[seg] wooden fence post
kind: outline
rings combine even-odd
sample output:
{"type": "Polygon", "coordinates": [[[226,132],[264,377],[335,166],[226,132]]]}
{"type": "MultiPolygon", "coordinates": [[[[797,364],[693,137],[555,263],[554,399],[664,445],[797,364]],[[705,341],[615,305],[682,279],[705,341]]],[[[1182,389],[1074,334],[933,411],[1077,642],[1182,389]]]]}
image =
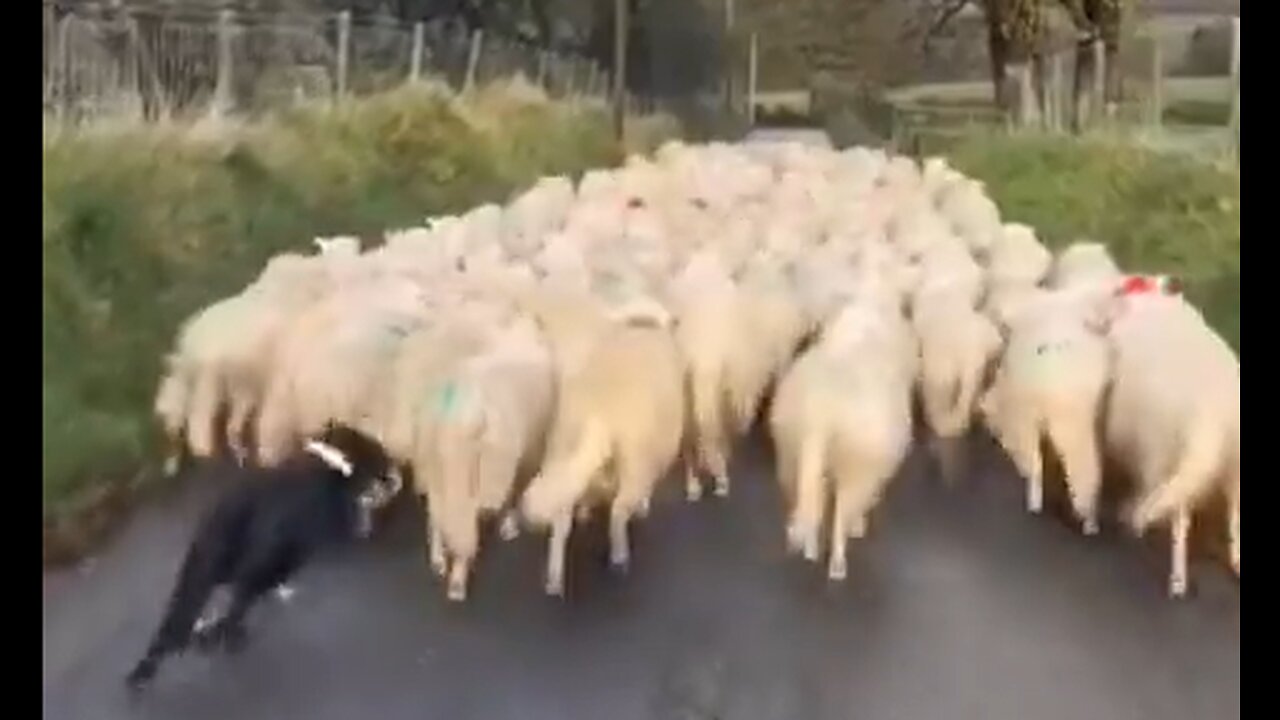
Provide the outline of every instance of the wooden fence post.
{"type": "Polygon", "coordinates": [[[758,37],[757,33],[751,33],[749,43],[748,71],[747,88],[747,117],[749,126],[754,127],[756,116],[756,100],[758,76],[758,37]]]}
{"type": "Polygon", "coordinates": [[[464,82],[464,91],[469,91],[474,88],[477,78],[478,67],[483,41],[483,30],[476,30],[471,37],[467,69],[464,82]]]}
{"type": "Polygon", "coordinates": [[[412,44],[412,53],[410,67],[410,78],[411,82],[418,82],[421,77],[421,73],[422,57],[424,45],[424,34],[425,28],[423,22],[419,21],[414,23],[413,27],[412,44]]]}
{"type": "Polygon", "coordinates": [[[233,99],[234,56],[232,42],[234,11],[228,8],[219,11],[217,30],[218,55],[217,78],[214,99],[213,114],[220,115],[227,113],[232,109],[233,99]]]}
{"type": "Polygon", "coordinates": [[[1230,99],[1229,128],[1232,134],[1237,157],[1239,156],[1240,102],[1240,17],[1235,17],[1231,19],[1232,39],[1230,62],[1230,99]]]}
{"type": "Polygon", "coordinates": [[[336,92],[337,98],[345,98],[348,87],[348,76],[350,56],[350,46],[351,14],[349,10],[339,12],[338,19],[338,34],[336,92]]]}

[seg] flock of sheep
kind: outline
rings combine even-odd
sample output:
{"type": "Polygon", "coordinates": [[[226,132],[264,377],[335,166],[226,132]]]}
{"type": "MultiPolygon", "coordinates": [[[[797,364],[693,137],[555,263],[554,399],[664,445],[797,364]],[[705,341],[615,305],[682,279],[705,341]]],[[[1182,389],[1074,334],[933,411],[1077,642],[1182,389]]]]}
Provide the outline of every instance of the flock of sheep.
{"type": "Polygon", "coordinates": [[[702,496],[704,475],[717,496],[730,493],[730,455],[771,394],[767,420],[787,509],[786,542],[815,563],[828,542],[827,576],[845,578],[847,541],[867,532],[868,518],[911,447],[916,397],[944,470],[976,418],[991,430],[1027,482],[1027,508],[1038,513],[1043,505],[1042,438],[1061,456],[1072,504],[1085,534],[1097,533],[1102,456],[1118,461],[1139,488],[1126,519],[1138,533],[1160,522],[1172,526],[1171,595],[1185,593],[1190,513],[1220,491],[1226,499],[1232,568],[1240,566],[1239,358],[1164,276],[1123,275],[1101,244],[1080,241],[1054,258],[1028,226],[1006,223],[982,186],[935,158],[923,162],[860,148],[838,151],[795,144],[671,144],[616,169],[588,172],[576,186],[567,177],[545,177],[504,207],[489,205],[387,235],[384,244],[363,252],[355,238],[318,239],[318,254],[278,254],[246,289],[195,314],[180,331],[155,406],[176,453],[211,456],[225,446],[243,461],[275,464],[331,419],[361,429],[381,441],[427,499],[430,558],[453,600],[464,600],[485,517],[501,517],[499,534],[509,539],[524,525],[550,529],[545,590],[563,594],[566,544],[575,521],[607,506],[611,563],[624,568],[629,559],[628,523],[647,514],[654,487],[680,460],[690,501],[702,496]]]}

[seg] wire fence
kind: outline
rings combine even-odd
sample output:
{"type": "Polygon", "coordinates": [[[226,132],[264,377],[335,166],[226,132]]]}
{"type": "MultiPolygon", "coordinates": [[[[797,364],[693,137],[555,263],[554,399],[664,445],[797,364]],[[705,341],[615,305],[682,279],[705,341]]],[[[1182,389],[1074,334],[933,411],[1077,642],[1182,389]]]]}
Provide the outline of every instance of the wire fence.
{"type": "MultiPolygon", "coordinates": [[[[43,27],[44,113],[63,123],[82,123],[109,116],[130,116],[151,120],[217,113],[253,114],[308,100],[368,94],[392,88],[404,82],[431,77],[442,80],[458,91],[518,74],[543,87],[553,98],[609,99],[611,79],[606,69],[586,56],[547,51],[520,41],[469,30],[452,19],[410,24],[388,16],[354,17],[348,12],[331,14],[261,13],[192,7],[45,3],[43,27]]],[[[671,100],[626,93],[627,109],[638,114],[653,112],[671,100]]]]}

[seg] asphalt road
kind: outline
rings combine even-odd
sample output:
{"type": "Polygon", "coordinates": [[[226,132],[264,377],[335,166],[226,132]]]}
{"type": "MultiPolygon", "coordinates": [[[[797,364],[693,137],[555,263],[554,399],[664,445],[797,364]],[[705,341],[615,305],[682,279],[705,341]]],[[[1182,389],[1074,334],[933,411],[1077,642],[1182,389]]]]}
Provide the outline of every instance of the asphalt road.
{"type": "Polygon", "coordinates": [[[467,606],[449,606],[425,563],[418,512],[407,498],[373,542],[333,555],[302,573],[291,605],[269,604],[251,616],[252,643],[238,659],[186,656],[170,661],[146,696],[131,702],[120,680],[142,650],[158,618],[196,516],[214,489],[196,478],[188,490],[144,510],[104,554],[80,569],[45,576],[43,716],[63,720],[131,718],[316,720],[693,719],[752,720],[994,720],[1227,719],[1240,716],[1240,588],[1222,566],[1202,559],[1192,564],[1192,596],[1182,603],[1165,598],[1166,542],[1144,545],[1106,524],[1101,537],[1085,539],[1063,521],[1023,513],[1021,487],[1004,461],[985,449],[970,480],[946,490],[919,455],[911,460],[872,522],[869,538],[851,547],[849,581],[842,587],[827,587],[821,568],[784,556],[779,497],[759,442],[739,454],[732,498],[686,505],[674,476],[663,488],[649,519],[634,528],[632,575],[619,579],[608,572],[604,527],[587,527],[572,540],[567,601],[541,595],[543,538],[526,535],[508,546],[494,540],[482,558],[467,606]]]}

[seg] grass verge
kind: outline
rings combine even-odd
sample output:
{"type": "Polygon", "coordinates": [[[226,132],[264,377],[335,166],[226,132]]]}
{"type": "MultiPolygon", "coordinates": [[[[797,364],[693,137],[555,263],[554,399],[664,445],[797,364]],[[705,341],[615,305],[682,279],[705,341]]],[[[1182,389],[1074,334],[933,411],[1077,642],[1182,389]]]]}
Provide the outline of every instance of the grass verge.
{"type": "Polygon", "coordinates": [[[1210,323],[1240,352],[1240,176],[1234,166],[1211,165],[1191,157],[1156,152],[1113,139],[1073,139],[1064,137],[983,135],[956,140],[946,151],[956,168],[983,181],[1008,220],[1033,225],[1047,245],[1057,248],[1082,237],[1107,243],[1119,263],[1126,269],[1177,274],[1186,281],[1188,297],[1203,310],[1210,323]]]}

